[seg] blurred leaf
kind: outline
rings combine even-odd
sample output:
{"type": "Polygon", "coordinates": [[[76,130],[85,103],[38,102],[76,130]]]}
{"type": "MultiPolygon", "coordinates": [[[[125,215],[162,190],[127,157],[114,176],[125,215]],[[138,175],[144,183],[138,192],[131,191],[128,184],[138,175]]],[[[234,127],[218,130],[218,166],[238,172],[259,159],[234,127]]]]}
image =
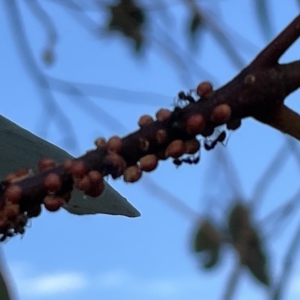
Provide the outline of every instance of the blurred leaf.
{"type": "Polygon", "coordinates": [[[145,23],[145,15],[144,11],[131,0],[121,0],[117,5],[113,6],[107,6],[110,11],[111,17],[108,23],[107,28],[110,30],[114,30],[118,31],[126,37],[134,41],[135,45],[135,49],[138,53],[140,51],[144,42],[144,36],[142,28],[145,23]]]}
{"type": "Polygon", "coordinates": [[[221,242],[221,236],[220,234],[211,223],[210,221],[204,220],[200,225],[197,230],[196,233],[194,240],[194,247],[193,247],[195,252],[200,252],[206,250],[212,249],[220,246],[221,242]]]}
{"type": "Polygon", "coordinates": [[[209,269],[214,267],[218,262],[220,258],[220,248],[218,247],[204,252],[201,257],[202,259],[202,265],[205,269],[209,269]]]}
{"type": "Polygon", "coordinates": [[[251,223],[250,214],[248,208],[238,203],[233,208],[229,215],[228,220],[228,229],[232,239],[234,247],[239,255],[241,264],[247,267],[255,278],[262,283],[268,286],[270,285],[269,275],[267,271],[267,261],[266,256],[262,247],[261,240],[258,233],[257,229],[254,229],[251,223]]]}
{"type": "Polygon", "coordinates": [[[193,248],[195,252],[201,252],[200,258],[202,261],[202,266],[207,269],[211,268],[216,265],[219,260],[220,256],[220,248],[222,240],[222,236],[208,220],[203,220],[205,221],[201,222],[196,231],[193,248]]]}
{"type": "Polygon", "coordinates": [[[192,16],[192,17],[189,24],[189,31],[192,39],[196,39],[195,38],[196,33],[199,33],[200,29],[204,28],[203,27],[203,19],[198,15],[200,14],[194,13],[192,16]]]}
{"type": "Polygon", "coordinates": [[[228,226],[229,232],[234,243],[236,243],[240,238],[243,233],[243,231],[247,230],[250,226],[249,219],[249,213],[247,208],[241,204],[236,204],[233,208],[229,215],[228,220],[228,226]]]}
{"type": "Polygon", "coordinates": [[[272,38],[273,32],[270,19],[269,8],[268,10],[269,1],[263,0],[255,0],[255,5],[256,11],[258,18],[257,18],[261,28],[263,34],[266,40],[270,40],[272,38]]]}
{"type": "Polygon", "coordinates": [[[270,285],[270,278],[269,274],[267,270],[267,261],[266,256],[262,248],[261,242],[257,232],[253,228],[251,236],[248,241],[247,253],[245,257],[244,265],[247,266],[250,271],[254,277],[262,283],[268,286],[270,285]]]}
{"type": "Polygon", "coordinates": [[[3,269],[1,269],[0,272],[0,299],[3,300],[9,300],[11,299],[9,295],[9,291],[3,275],[3,273],[2,275],[3,269]]]}

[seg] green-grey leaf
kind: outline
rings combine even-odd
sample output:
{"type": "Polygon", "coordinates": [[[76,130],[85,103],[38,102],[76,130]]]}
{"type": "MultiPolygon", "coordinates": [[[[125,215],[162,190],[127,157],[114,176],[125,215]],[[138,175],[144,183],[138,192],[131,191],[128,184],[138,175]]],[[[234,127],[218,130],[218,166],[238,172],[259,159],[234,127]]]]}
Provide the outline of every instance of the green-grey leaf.
{"type": "Polygon", "coordinates": [[[9,294],[9,290],[4,278],[3,272],[3,268],[1,268],[0,271],[0,299],[3,300],[11,300],[11,298],[9,294]]]}

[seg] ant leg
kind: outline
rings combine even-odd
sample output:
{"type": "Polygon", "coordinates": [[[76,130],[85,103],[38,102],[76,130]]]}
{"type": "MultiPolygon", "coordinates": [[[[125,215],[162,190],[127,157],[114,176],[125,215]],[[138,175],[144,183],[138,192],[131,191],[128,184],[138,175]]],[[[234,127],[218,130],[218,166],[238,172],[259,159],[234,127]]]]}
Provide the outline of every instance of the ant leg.
{"type": "Polygon", "coordinates": [[[173,164],[175,164],[178,168],[183,162],[181,159],[177,158],[175,159],[173,159],[173,164]]]}

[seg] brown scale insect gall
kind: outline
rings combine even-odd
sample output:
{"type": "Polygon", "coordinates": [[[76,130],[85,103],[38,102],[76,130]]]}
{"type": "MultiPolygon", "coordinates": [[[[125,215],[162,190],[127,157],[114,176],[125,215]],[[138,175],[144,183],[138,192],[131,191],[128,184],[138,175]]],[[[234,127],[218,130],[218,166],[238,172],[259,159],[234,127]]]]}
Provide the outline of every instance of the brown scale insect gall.
{"type": "Polygon", "coordinates": [[[137,165],[135,165],[127,168],[124,172],[124,176],[123,178],[125,182],[129,182],[132,183],[137,181],[141,178],[142,174],[142,171],[140,169],[137,165]]]}
{"type": "Polygon", "coordinates": [[[5,215],[6,215],[9,220],[11,220],[15,219],[18,215],[20,211],[20,206],[17,204],[9,204],[5,205],[5,206],[3,211],[5,215]]]}
{"type": "Polygon", "coordinates": [[[141,128],[142,127],[151,123],[155,121],[154,120],[150,115],[145,115],[141,116],[138,122],[138,124],[141,128]]]}
{"type": "Polygon", "coordinates": [[[159,110],[156,113],[156,117],[158,121],[163,121],[170,117],[172,113],[169,109],[165,109],[163,108],[159,110]]]}
{"type": "Polygon", "coordinates": [[[23,179],[27,178],[33,174],[32,170],[31,169],[27,169],[24,168],[20,169],[14,173],[12,173],[8,174],[5,178],[5,180],[11,183],[12,183],[23,180],[23,179]]]}
{"type": "Polygon", "coordinates": [[[76,189],[84,191],[90,188],[91,187],[91,183],[89,178],[88,175],[84,175],[81,179],[75,180],[74,186],[76,189]]]}
{"type": "Polygon", "coordinates": [[[39,171],[43,171],[54,167],[56,166],[56,162],[53,160],[49,158],[45,158],[41,160],[40,160],[38,164],[38,169],[39,171]]]}
{"type": "Polygon", "coordinates": [[[25,168],[23,168],[19,169],[19,170],[15,172],[16,177],[22,179],[26,177],[30,174],[30,171],[29,170],[25,168]]]}
{"type": "Polygon", "coordinates": [[[116,153],[120,151],[122,147],[122,139],[118,136],[114,136],[110,138],[107,143],[107,149],[113,152],[117,152],[116,153]]]}
{"type": "Polygon", "coordinates": [[[186,129],[188,133],[193,134],[200,134],[204,128],[205,126],[205,122],[204,117],[200,114],[196,114],[189,117],[186,122],[186,129]]]}
{"type": "Polygon", "coordinates": [[[101,183],[96,185],[92,185],[89,189],[84,191],[86,195],[93,197],[97,197],[101,195],[104,190],[104,184],[102,181],[101,183]]]}
{"type": "Polygon", "coordinates": [[[118,155],[117,153],[111,152],[106,157],[104,161],[107,162],[108,162],[113,166],[113,170],[111,170],[111,174],[113,178],[116,178],[122,175],[126,167],[126,163],[122,156],[118,155]]]}
{"type": "Polygon", "coordinates": [[[65,172],[66,172],[70,173],[73,165],[73,161],[70,159],[66,159],[68,160],[65,160],[63,164],[65,172]]]}
{"type": "Polygon", "coordinates": [[[100,195],[103,192],[104,188],[103,178],[101,174],[97,171],[91,171],[81,179],[77,180],[75,183],[75,187],[80,190],[84,191],[86,195],[88,195],[92,197],[96,197],[100,195]]]}
{"type": "Polygon", "coordinates": [[[176,140],[172,142],[171,142],[167,148],[166,149],[165,153],[167,157],[170,157],[177,158],[184,154],[186,150],[186,148],[185,143],[181,140],[176,140]]]}
{"type": "Polygon", "coordinates": [[[103,148],[107,146],[107,142],[105,138],[100,138],[102,137],[98,138],[97,138],[94,143],[97,148],[103,148]]]}
{"type": "Polygon", "coordinates": [[[81,160],[74,160],[76,161],[72,161],[72,165],[70,171],[70,172],[75,179],[80,178],[82,178],[87,172],[87,168],[85,166],[84,162],[81,160]]]}
{"type": "Polygon", "coordinates": [[[49,173],[44,180],[44,185],[48,192],[50,193],[54,193],[60,190],[62,185],[61,179],[60,178],[57,174],[53,173],[49,173]]]}
{"type": "Polygon", "coordinates": [[[202,97],[207,95],[213,91],[213,87],[211,83],[209,82],[201,82],[197,87],[196,92],[198,96],[202,97]]]}
{"type": "Polygon", "coordinates": [[[186,149],[185,153],[190,154],[195,154],[200,148],[200,142],[196,139],[190,139],[192,140],[188,140],[184,142],[186,149]]]}
{"type": "Polygon", "coordinates": [[[155,154],[150,154],[143,157],[139,160],[139,168],[143,171],[148,172],[152,171],[157,167],[158,163],[158,159],[155,154]]]}
{"type": "Polygon", "coordinates": [[[231,109],[229,105],[225,104],[220,104],[222,105],[219,105],[214,108],[210,117],[213,122],[223,123],[229,120],[231,116],[231,109]]]}
{"type": "Polygon", "coordinates": [[[90,183],[97,184],[101,184],[103,181],[103,176],[97,171],[90,171],[88,174],[89,180],[92,182],[90,183]]]}
{"type": "Polygon", "coordinates": [[[4,193],[4,199],[8,202],[14,203],[14,204],[18,203],[21,197],[22,193],[22,188],[19,186],[14,184],[7,187],[7,188],[4,193]]]}
{"type": "Polygon", "coordinates": [[[61,206],[65,204],[65,202],[63,198],[55,196],[47,196],[43,199],[43,203],[46,209],[51,212],[55,212],[59,210],[61,206]]]}
{"type": "Polygon", "coordinates": [[[11,183],[17,179],[17,175],[16,177],[15,173],[8,173],[10,174],[6,175],[5,180],[6,181],[10,183],[11,183]]]}

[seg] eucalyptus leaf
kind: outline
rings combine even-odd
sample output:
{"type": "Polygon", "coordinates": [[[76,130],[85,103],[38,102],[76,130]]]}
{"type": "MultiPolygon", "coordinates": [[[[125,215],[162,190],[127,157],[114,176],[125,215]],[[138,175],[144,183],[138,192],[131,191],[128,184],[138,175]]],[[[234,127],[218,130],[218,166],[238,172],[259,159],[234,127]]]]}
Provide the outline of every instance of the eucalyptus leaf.
{"type": "Polygon", "coordinates": [[[134,48],[136,52],[140,52],[144,43],[144,37],[143,28],[146,19],[144,10],[140,7],[132,0],[122,0],[115,5],[107,6],[110,14],[110,18],[107,25],[108,30],[114,30],[118,31],[126,37],[130,39],[134,42],[134,48]]]}
{"type": "Polygon", "coordinates": [[[234,243],[238,242],[240,240],[241,236],[244,232],[250,228],[250,224],[248,208],[239,203],[234,206],[229,214],[228,219],[228,227],[229,233],[234,243]]]}
{"type": "Polygon", "coordinates": [[[210,250],[219,247],[221,243],[222,239],[221,235],[220,234],[213,224],[209,221],[207,220],[203,220],[205,221],[201,222],[196,230],[196,233],[193,242],[194,243],[193,248],[195,252],[200,252],[206,250],[210,250]]]}
{"type": "Polygon", "coordinates": [[[201,262],[203,268],[208,269],[212,268],[219,262],[220,254],[220,249],[222,241],[222,236],[212,223],[208,220],[204,220],[197,226],[195,235],[193,241],[193,249],[197,254],[201,262]]]}
{"type": "MultiPolygon", "coordinates": [[[[51,158],[60,163],[67,159],[73,158],[71,155],[58,147],[40,138],[0,115],[0,138],[1,142],[0,151],[0,179],[5,177],[9,173],[14,172],[21,168],[27,168],[36,171],[39,160],[46,157],[51,158]]],[[[129,217],[137,217],[141,214],[123,197],[107,183],[105,181],[105,190],[99,197],[93,198],[84,195],[81,191],[75,190],[72,193],[72,198],[64,208],[71,213],[79,215],[100,213],[114,215],[123,215],[129,217]]]]}
{"type": "Polygon", "coordinates": [[[267,268],[267,261],[265,252],[263,249],[261,241],[256,230],[253,229],[252,232],[251,237],[249,238],[247,250],[244,260],[244,265],[247,266],[250,271],[255,278],[263,284],[267,286],[271,285],[270,284],[270,275],[267,268]]]}

